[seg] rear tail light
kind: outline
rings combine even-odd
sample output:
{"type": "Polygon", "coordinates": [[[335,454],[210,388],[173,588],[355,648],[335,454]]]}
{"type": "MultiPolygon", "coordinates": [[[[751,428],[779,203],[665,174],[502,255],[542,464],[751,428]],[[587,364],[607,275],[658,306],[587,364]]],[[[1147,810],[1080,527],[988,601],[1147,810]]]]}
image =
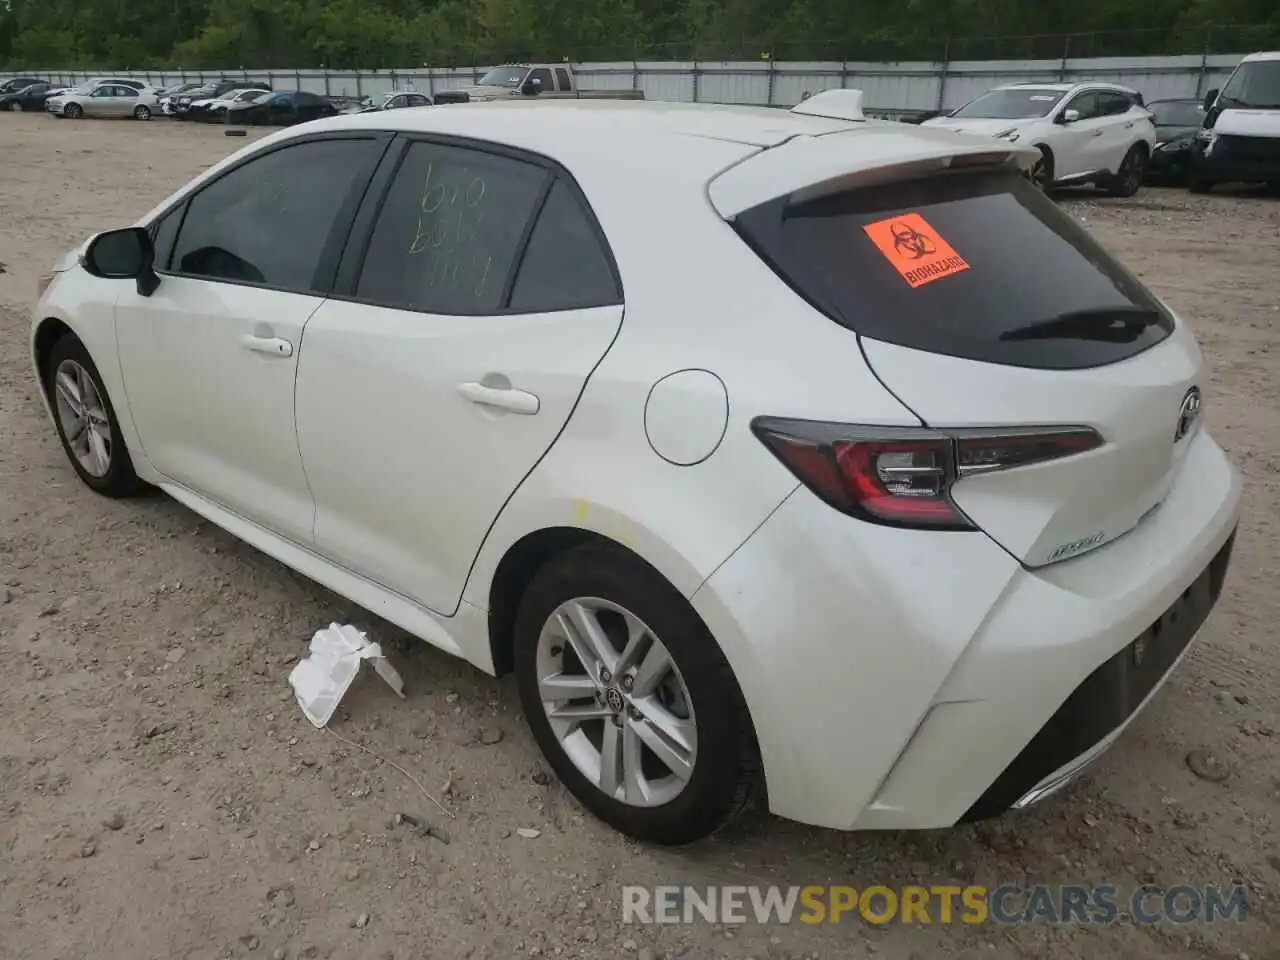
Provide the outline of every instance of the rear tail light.
{"type": "Polygon", "coordinates": [[[753,432],[801,482],[832,507],[859,519],[884,525],[950,530],[972,530],[977,528],[951,501],[953,483],[968,476],[1047,462],[1091,450],[1103,444],[1096,431],[1083,427],[988,430],[942,430],[868,427],[760,417],[752,422],[753,432]]]}

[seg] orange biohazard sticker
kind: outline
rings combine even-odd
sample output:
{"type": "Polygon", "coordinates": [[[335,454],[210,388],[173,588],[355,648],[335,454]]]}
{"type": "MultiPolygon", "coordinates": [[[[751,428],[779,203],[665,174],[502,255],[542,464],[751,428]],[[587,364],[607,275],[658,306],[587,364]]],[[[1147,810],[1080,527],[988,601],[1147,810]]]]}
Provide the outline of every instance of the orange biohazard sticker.
{"type": "Polygon", "coordinates": [[[864,230],[869,238],[913,289],[940,279],[969,269],[969,265],[922,216],[916,213],[907,213],[864,226],[864,230]]]}

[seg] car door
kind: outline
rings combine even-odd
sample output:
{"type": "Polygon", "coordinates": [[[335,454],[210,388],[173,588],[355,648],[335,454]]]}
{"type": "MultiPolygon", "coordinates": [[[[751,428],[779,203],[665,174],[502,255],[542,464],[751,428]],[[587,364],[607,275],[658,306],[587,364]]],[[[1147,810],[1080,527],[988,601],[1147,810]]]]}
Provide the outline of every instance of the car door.
{"type": "Polygon", "coordinates": [[[311,121],[328,115],[331,104],[327,99],[313,94],[299,95],[300,99],[297,122],[311,121]]]}
{"type": "Polygon", "coordinates": [[[1142,118],[1131,97],[1119,91],[1100,91],[1099,96],[1099,109],[1104,122],[1102,126],[1103,135],[1100,139],[1100,162],[1111,172],[1118,172],[1124,158],[1135,137],[1135,127],[1142,118]]]}
{"type": "Polygon", "coordinates": [[[265,105],[263,122],[270,125],[287,125],[291,123],[295,111],[294,96],[286,93],[272,97],[265,105]]]}
{"type": "Polygon", "coordinates": [[[538,89],[541,93],[548,94],[556,93],[556,89],[550,69],[543,67],[532,69],[527,79],[538,81],[539,85],[538,89]]]}
{"type": "Polygon", "coordinates": [[[1056,175],[1059,179],[1084,174],[1099,169],[1099,157],[1103,154],[1099,142],[1104,133],[1104,121],[1099,112],[1098,94],[1094,91],[1086,91],[1077,94],[1063,105],[1061,116],[1065,117],[1068,110],[1078,111],[1078,119],[1061,125],[1061,131],[1054,147],[1057,166],[1056,175]]]}
{"type": "Polygon", "coordinates": [[[134,87],[122,85],[113,86],[114,95],[111,99],[110,108],[112,117],[131,117],[138,104],[141,102],[140,91],[134,87]]]}
{"type": "Polygon", "coordinates": [[[621,325],[622,299],[614,263],[589,207],[570,178],[548,161],[485,147],[416,139],[390,151],[386,163],[401,162],[384,195],[376,177],[353,238],[368,218],[373,230],[366,249],[352,241],[333,295],[310,320],[299,368],[297,399],[299,440],[316,507],[315,548],[331,559],[441,614],[456,612],[471,564],[502,506],[553,443],[621,325]]]}
{"type": "Polygon", "coordinates": [[[114,88],[108,85],[100,85],[91,90],[89,94],[80,101],[85,115],[93,117],[109,117],[112,113],[112,102],[114,98],[114,88]]]}
{"type": "Polygon", "coordinates": [[[288,142],[244,162],[205,185],[155,224],[156,265],[162,281],[150,296],[142,296],[131,285],[123,288],[116,302],[117,342],[127,398],[146,456],[162,475],[239,515],[300,543],[310,541],[313,510],[295,434],[293,395],[297,361],[304,325],[328,292],[352,215],[387,142],[386,136],[367,132],[288,142]]]}

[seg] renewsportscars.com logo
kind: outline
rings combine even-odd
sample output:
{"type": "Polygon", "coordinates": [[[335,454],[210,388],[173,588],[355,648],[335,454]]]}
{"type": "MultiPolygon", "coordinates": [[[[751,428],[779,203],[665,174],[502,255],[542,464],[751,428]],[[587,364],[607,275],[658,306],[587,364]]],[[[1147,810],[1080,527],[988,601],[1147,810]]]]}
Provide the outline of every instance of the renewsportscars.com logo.
{"type": "Polygon", "coordinates": [[[1245,886],[1234,885],[1225,892],[1214,886],[1179,885],[1165,888],[1147,884],[1124,892],[1116,886],[1048,885],[995,887],[950,885],[890,887],[877,885],[860,889],[850,886],[763,887],[759,886],[668,886],[623,888],[623,923],[686,924],[697,923],[744,924],[753,920],[761,924],[828,924],[857,919],[874,924],[1031,924],[1036,923],[1100,925],[1127,923],[1145,925],[1168,921],[1183,925],[1199,922],[1243,921],[1249,912],[1245,886]]]}

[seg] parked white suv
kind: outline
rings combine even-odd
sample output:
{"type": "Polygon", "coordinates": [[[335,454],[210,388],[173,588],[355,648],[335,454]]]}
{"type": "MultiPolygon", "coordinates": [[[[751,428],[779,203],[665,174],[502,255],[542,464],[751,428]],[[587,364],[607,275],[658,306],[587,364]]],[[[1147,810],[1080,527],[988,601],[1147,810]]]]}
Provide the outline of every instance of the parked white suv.
{"type": "Polygon", "coordinates": [[[1158,135],[1139,93],[1126,87],[1104,83],[1071,83],[1049,84],[1023,83],[997,87],[948,115],[931,119],[924,124],[966,133],[983,134],[1038,148],[1042,155],[1031,176],[1043,188],[1059,185],[1094,183],[1116,196],[1127,197],[1137,194],[1158,135]]]}

